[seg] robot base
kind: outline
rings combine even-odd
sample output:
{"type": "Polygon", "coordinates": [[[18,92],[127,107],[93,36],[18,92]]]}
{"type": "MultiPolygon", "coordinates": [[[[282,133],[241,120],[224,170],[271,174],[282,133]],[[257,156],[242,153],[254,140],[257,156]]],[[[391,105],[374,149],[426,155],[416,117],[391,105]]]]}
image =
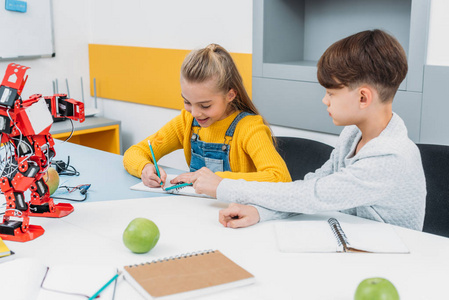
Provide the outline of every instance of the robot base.
{"type": "Polygon", "coordinates": [[[20,221],[19,227],[15,226],[13,226],[18,228],[14,228],[12,232],[11,231],[11,227],[7,225],[1,224],[0,225],[0,229],[2,232],[9,231],[11,232],[7,233],[0,233],[0,237],[4,240],[14,241],[19,242],[25,242],[36,239],[38,237],[44,234],[45,230],[40,226],[34,225],[29,225],[28,229],[26,232],[22,232],[21,228],[20,227],[21,222],[20,221]],[[6,227],[6,230],[2,230],[5,229],[6,227]]]}
{"type": "Polygon", "coordinates": [[[74,209],[72,205],[68,203],[59,203],[54,205],[55,209],[54,212],[44,211],[46,212],[32,212],[31,208],[28,216],[36,217],[40,217],[59,218],[64,217],[68,215],[74,211],[74,209]]]}

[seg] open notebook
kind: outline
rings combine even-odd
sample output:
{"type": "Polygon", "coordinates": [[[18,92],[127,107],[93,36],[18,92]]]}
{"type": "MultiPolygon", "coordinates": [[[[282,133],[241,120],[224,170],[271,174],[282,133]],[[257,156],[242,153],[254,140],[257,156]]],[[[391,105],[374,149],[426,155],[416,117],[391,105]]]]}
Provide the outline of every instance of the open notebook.
{"type": "Polygon", "coordinates": [[[275,224],[275,229],[278,247],[281,252],[359,252],[382,253],[410,253],[408,249],[396,232],[394,226],[361,218],[348,217],[342,214],[330,214],[328,215],[303,215],[299,216],[298,221],[290,221],[280,222],[275,224]]]}
{"type": "MultiPolygon", "coordinates": [[[[191,186],[186,186],[176,189],[172,189],[168,191],[166,191],[163,189],[159,187],[155,188],[151,188],[144,185],[143,182],[141,182],[137,184],[130,187],[130,189],[139,191],[143,191],[159,193],[174,194],[189,196],[194,196],[198,197],[211,198],[213,198],[209,196],[204,194],[200,194],[196,193],[194,188],[191,186]]],[[[173,179],[179,175],[171,174],[167,174],[167,179],[164,188],[167,188],[173,186],[170,182],[173,179]]]]}
{"type": "MultiPolygon", "coordinates": [[[[65,299],[87,299],[98,291],[117,271],[116,267],[102,265],[64,264],[48,267],[42,264],[39,260],[32,258],[17,258],[17,259],[7,262],[1,264],[0,280],[1,284],[1,299],[36,299],[40,300],[65,299]]],[[[110,284],[101,294],[101,299],[107,300],[114,298],[114,284],[110,284]]]]}

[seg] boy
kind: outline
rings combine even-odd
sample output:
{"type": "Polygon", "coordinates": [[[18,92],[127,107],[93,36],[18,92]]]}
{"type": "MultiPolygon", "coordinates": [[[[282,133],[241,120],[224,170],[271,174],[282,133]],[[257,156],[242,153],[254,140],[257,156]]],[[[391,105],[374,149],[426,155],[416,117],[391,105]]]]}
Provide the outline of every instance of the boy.
{"type": "Polygon", "coordinates": [[[357,216],[418,230],[422,230],[424,220],[426,192],[425,180],[419,151],[415,144],[408,138],[406,128],[401,118],[392,111],[392,102],[397,89],[407,74],[407,59],[403,49],[395,38],[380,30],[371,30],[358,33],[336,42],[327,49],[318,62],[318,79],[321,85],[327,89],[323,101],[336,126],[347,126],[342,132],[329,160],[320,169],[306,175],[304,179],[289,183],[248,182],[241,180],[220,179],[206,169],[198,170],[193,181],[197,192],[216,196],[218,200],[233,202],[228,208],[220,211],[220,222],[227,227],[246,227],[265,220],[287,217],[292,213],[316,213],[324,211],[339,211],[357,216]]]}

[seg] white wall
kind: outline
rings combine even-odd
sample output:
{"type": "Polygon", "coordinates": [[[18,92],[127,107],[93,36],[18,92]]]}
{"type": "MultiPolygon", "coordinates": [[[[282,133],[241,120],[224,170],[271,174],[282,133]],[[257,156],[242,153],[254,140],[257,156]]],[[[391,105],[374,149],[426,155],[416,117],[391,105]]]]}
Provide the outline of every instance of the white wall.
{"type": "Polygon", "coordinates": [[[432,0],[431,3],[430,19],[429,30],[427,60],[427,65],[434,65],[449,66],[449,40],[448,36],[449,28],[449,20],[448,16],[449,10],[449,1],[445,0],[432,0]]]}
{"type": "Polygon", "coordinates": [[[252,0],[228,0],[224,1],[210,0],[169,0],[165,1],[155,0],[128,0],[124,5],[124,1],[112,0],[96,0],[91,2],[91,20],[92,28],[91,43],[178,49],[191,49],[205,46],[210,43],[215,42],[234,52],[251,53],[252,49],[252,0]]]}
{"type": "MultiPolygon", "coordinates": [[[[180,49],[191,49],[201,47],[213,42],[221,44],[231,52],[252,53],[252,0],[229,0],[225,1],[211,0],[169,0],[165,1],[155,0],[130,0],[126,1],[112,0],[53,0],[56,58],[13,61],[33,68],[27,72],[30,76],[23,93],[24,98],[35,93],[52,94],[52,80],[59,79],[59,92],[66,92],[65,79],[69,80],[71,96],[81,101],[80,77],[84,78],[84,95],[88,107],[93,105],[93,100],[89,93],[89,77],[88,44],[92,43],[180,49]]],[[[122,120],[123,150],[157,130],[164,124],[180,112],[174,110],[154,107],[107,99],[99,99],[99,107],[105,117],[122,120]],[[151,126],[145,125],[148,119],[152,119],[151,126]]],[[[432,0],[430,21],[427,64],[449,66],[449,40],[446,33],[449,28],[449,0],[432,0]]],[[[336,135],[327,134],[274,126],[273,130],[276,135],[286,135],[310,138],[334,145],[336,140],[336,135]]],[[[161,161],[162,164],[187,169],[182,153],[178,153],[161,161]]],[[[0,66],[0,77],[4,71],[9,62],[1,61],[0,66]]]]}

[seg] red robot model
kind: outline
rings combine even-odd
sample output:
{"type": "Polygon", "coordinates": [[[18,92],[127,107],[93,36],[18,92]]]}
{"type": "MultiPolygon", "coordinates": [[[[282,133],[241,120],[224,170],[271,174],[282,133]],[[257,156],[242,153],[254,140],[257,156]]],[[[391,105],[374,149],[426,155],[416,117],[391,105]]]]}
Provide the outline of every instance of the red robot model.
{"type": "Polygon", "coordinates": [[[49,132],[54,119],[68,118],[74,120],[84,121],[84,103],[69,98],[64,94],[56,94],[50,97],[43,97],[39,94],[35,94],[24,100],[20,97],[28,76],[24,74],[30,68],[12,63],[8,66],[0,88],[0,124],[1,146],[0,150],[1,166],[0,188],[6,199],[6,208],[0,228],[0,235],[1,239],[24,242],[35,239],[44,233],[42,226],[30,225],[29,216],[53,217],[57,218],[65,216],[73,212],[73,206],[66,203],[55,204],[50,196],[49,189],[43,178],[55,154],[53,138],[49,132]],[[27,202],[24,193],[30,191],[30,198],[27,202]]]}

